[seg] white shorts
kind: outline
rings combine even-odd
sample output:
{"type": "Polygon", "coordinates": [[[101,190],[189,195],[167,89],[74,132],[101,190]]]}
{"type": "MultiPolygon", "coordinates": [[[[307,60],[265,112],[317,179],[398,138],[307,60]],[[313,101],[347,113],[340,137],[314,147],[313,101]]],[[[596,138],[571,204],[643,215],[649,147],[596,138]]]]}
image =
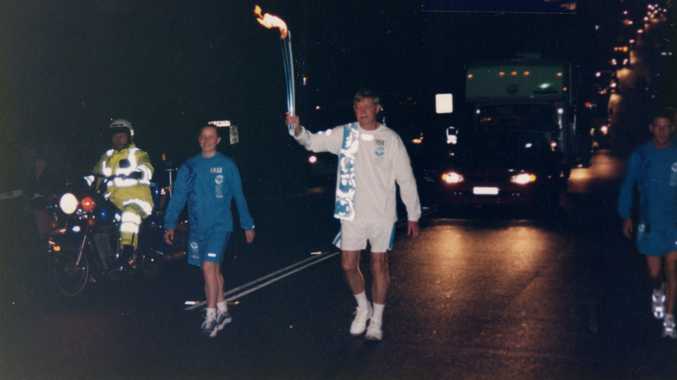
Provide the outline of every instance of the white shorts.
{"type": "Polygon", "coordinates": [[[360,251],[366,249],[368,241],[372,252],[384,252],[392,250],[395,238],[395,225],[393,224],[378,222],[369,222],[341,221],[341,230],[334,240],[334,245],[338,248],[344,251],[360,251]]]}

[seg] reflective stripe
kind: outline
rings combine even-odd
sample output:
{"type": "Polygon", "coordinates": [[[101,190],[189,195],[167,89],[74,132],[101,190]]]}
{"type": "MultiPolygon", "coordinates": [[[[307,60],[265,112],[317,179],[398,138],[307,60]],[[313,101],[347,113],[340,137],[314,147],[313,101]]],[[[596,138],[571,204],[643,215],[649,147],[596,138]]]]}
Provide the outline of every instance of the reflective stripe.
{"type": "Polygon", "coordinates": [[[138,234],[139,230],[139,226],[138,224],[130,223],[126,223],[122,222],[120,226],[120,232],[127,233],[138,234]]]}
{"type": "Polygon", "coordinates": [[[217,254],[213,253],[208,253],[207,256],[210,257],[217,257],[217,254]]]}
{"type": "Polygon", "coordinates": [[[140,199],[130,199],[123,202],[123,206],[134,205],[138,206],[146,215],[150,215],[152,212],[152,207],[151,203],[148,202],[140,199]]]}
{"type": "MultiPolygon", "coordinates": [[[[137,170],[138,164],[136,159],[135,154],[140,149],[131,146],[128,150],[126,159],[128,160],[130,164],[128,168],[120,168],[118,167],[115,174],[118,175],[130,175],[132,172],[137,170]]],[[[116,182],[116,186],[125,187],[124,185],[118,185],[116,182]]],[[[117,183],[117,177],[116,180],[117,183]]]]}
{"type": "Polygon", "coordinates": [[[113,183],[115,187],[120,188],[124,188],[136,186],[139,184],[139,180],[130,178],[120,178],[118,177],[114,179],[113,183]]]}
{"type": "Polygon", "coordinates": [[[121,219],[123,224],[126,223],[134,223],[138,225],[141,224],[142,220],[140,216],[135,213],[127,211],[122,213],[121,219]]]}
{"type": "Polygon", "coordinates": [[[144,175],[143,180],[144,181],[150,181],[152,177],[152,172],[150,168],[144,164],[141,165],[136,169],[142,171],[144,175]]]}

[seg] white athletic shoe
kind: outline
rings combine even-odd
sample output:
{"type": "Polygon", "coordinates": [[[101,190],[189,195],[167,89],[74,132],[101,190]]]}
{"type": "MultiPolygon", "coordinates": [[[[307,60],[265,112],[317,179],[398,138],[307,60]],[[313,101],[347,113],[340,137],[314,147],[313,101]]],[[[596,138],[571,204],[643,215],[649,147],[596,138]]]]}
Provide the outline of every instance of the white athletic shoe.
{"type": "Polygon", "coordinates": [[[653,317],[660,320],[665,317],[665,309],[666,295],[662,289],[655,289],[652,294],[651,301],[652,301],[651,305],[653,317]]]}
{"type": "Polygon", "coordinates": [[[217,311],[216,322],[216,327],[218,331],[222,330],[225,326],[226,325],[232,322],[232,318],[228,311],[227,310],[223,312],[221,312],[217,311]]]}
{"type": "Polygon", "coordinates": [[[357,307],[355,312],[355,316],[351,324],[350,330],[350,334],[354,336],[362,335],[366,331],[367,323],[372,316],[373,310],[371,306],[366,307],[368,308],[363,308],[357,307]]]}
{"type": "Polygon", "coordinates": [[[377,320],[371,319],[368,327],[366,332],[365,339],[372,341],[381,341],[383,338],[382,326],[382,322],[377,320]]]}
{"type": "Polygon", "coordinates": [[[205,318],[201,325],[201,333],[206,336],[213,338],[217,335],[219,330],[218,328],[217,321],[215,317],[210,318],[206,316],[205,317],[205,318]]]}
{"type": "Polygon", "coordinates": [[[675,323],[674,318],[672,315],[666,315],[663,322],[663,331],[662,335],[663,337],[667,337],[673,339],[677,339],[677,331],[675,327],[675,323]]]}

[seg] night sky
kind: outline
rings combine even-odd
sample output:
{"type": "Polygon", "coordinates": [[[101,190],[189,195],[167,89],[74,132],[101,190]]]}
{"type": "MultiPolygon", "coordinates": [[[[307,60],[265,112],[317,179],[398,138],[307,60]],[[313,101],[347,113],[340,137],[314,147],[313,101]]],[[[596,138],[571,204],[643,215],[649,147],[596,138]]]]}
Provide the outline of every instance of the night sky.
{"type": "MultiPolygon", "coordinates": [[[[276,33],[259,27],[252,14],[255,1],[202,1],[197,3],[169,0],[158,5],[128,0],[107,0],[54,2],[32,0],[3,2],[0,17],[0,136],[5,141],[19,141],[21,145],[49,146],[51,150],[68,153],[62,159],[88,168],[108,143],[105,131],[111,117],[125,117],[137,126],[137,142],[155,156],[168,151],[176,162],[197,151],[194,138],[196,129],[210,119],[229,119],[241,126],[242,144],[232,153],[241,155],[244,166],[255,173],[270,166],[268,156],[280,156],[291,162],[304,154],[288,138],[282,122],[284,100],[279,42],[276,33]]],[[[285,17],[293,33],[297,78],[297,108],[303,120],[316,129],[351,119],[350,99],[357,87],[372,87],[387,96],[386,109],[398,118],[400,109],[411,108],[415,116],[401,116],[403,122],[392,126],[403,134],[426,123],[432,107],[431,96],[437,89],[460,92],[464,65],[477,60],[509,57],[521,53],[535,53],[550,59],[565,59],[593,68],[609,58],[595,53],[599,49],[591,25],[616,12],[609,2],[578,3],[578,14],[525,15],[447,14],[422,12],[423,2],[361,1],[259,1],[264,10],[285,17]],[[300,76],[308,76],[308,87],[300,86],[300,76]]],[[[454,3],[460,7],[481,2],[431,0],[430,3],[454,3]]],[[[484,1],[488,6],[506,3],[484,1]]]]}

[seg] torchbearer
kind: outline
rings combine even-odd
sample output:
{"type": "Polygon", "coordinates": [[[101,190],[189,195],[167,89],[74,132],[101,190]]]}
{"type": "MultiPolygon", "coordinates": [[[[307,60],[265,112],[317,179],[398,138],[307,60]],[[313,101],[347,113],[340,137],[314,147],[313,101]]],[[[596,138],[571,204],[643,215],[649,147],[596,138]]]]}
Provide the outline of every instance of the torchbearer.
{"type": "Polygon", "coordinates": [[[341,265],[347,282],[357,302],[357,308],[350,330],[351,335],[358,336],[366,332],[366,340],[382,341],[382,318],[390,279],[387,252],[392,249],[396,216],[396,184],[400,189],[400,194],[408,215],[408,236],[417,237],[419,232],[418,221],[421,215],[420,203],[416,183],[405,146],[397,133],[377,121],[377,114],[382,110],[378,96],[368,90],[359,90],[354,97],[352,104],[357,121],[318,133],[311,133],[301,126],[298,116],[287,114],[286,123],[293,127],[294,138],[308,150],[316,152],[329,152],[339,155],[336,192],[335,215],[341,222],[341,230],[334,242],[342,251],[341,265]],[[370,305],[365,292],[365,281],[359,267],[360,252],[366,248],[368,242],[371,248],[371,270],[373,277],[371,294],[374,302],[370,305]]]}

